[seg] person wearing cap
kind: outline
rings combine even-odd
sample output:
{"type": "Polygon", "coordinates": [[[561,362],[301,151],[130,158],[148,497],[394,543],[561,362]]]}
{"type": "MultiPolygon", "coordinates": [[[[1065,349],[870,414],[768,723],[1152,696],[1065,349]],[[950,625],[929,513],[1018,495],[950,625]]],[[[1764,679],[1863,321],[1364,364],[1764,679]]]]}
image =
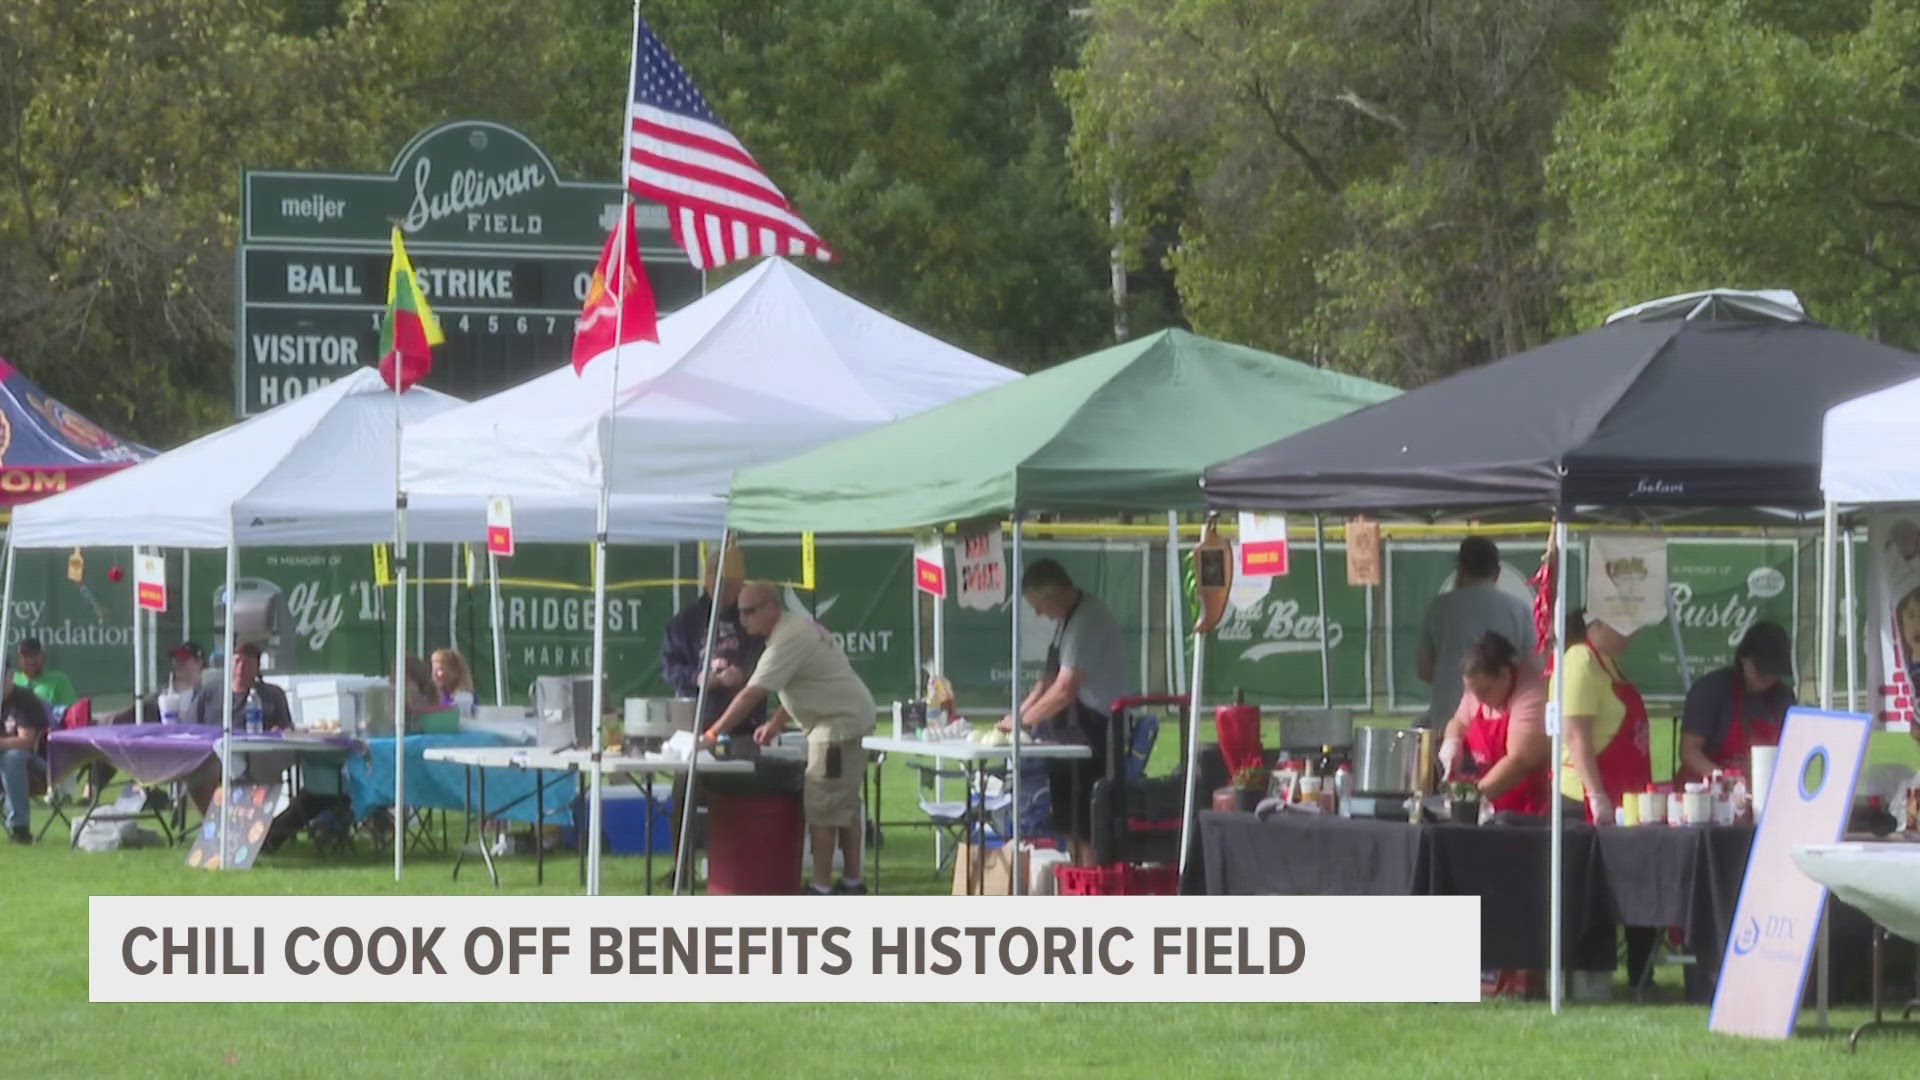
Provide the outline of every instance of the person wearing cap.
{"type": "Polygon", "coordinates": [[[19,641],[16,651],[16,665],[12,678],[12,685],[29,689],[48,706],[62,707],[72,705],[78,698],[72,683],[64,673],[49,668],[44,646],[37,638],[25,637],[19,641]]]}
{"type": "MultiPolygon", "coordinates": [[[[233,720],[236,728],[240,728],[248,694],[257,690],[260,696],[265,730],[288,730],[293,727],[290,708],[284,690],[264,680],[261,674],[262,650],[258,644],[249,642],[237,647],[230,668],[230,689],[233,696],[233,720]]],[[[219,693],[205,693],[196,700],[194,711],[182,714],[189,722],[218,727],[224,723],[223,701],[219,693]]]]}
{"type": "Polygon", "coordinates": [[[178,716],[182,718],[193,716],[205,689],[204,682],[207,659],[204,648],[194,641],[183,641],[171,651],[172,668],[168,690],[178,696],[178,716]]]}
{"type": "Polygon", "coordinates": [[[1786,630],[1774,621],[1759,621],[1746,632],[1734,654],[1733,663],[1703,675],[1688,691],[1681,721],[1680,759],[1675,778],[1682,781],[1706,778],[1714,769],[1740,769],[1751,778],[1750,751],[1753,746],[1777,746],[1786,712],[1797,700],[1789,679],[1792,673],[1792,646],[1786,630]]]}

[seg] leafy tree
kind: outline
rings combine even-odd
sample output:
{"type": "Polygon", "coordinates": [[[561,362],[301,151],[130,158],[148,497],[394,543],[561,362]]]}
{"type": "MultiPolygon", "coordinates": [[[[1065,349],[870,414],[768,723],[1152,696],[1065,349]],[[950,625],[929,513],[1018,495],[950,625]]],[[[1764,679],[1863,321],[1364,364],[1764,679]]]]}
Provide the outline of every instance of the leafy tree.
{"type": "Polygon", "coordinates": [[[1168,255],[1188,315],[1197,329],[1409,385],[1537,342],[1555,303],[1555,270],[1536,241],[1549,212],[1540,166],[1565,91],[1595,77],[1608,43],[1607,10],[1599,0],[1471,0],[1438,6],[1381,0],[1101,0],[1092,6],[1094,30],[1081,66],[1066,84],[1075,124],[1074,158],[1085,194],[1102,201],[1113,184],[1124,190],[1128,215],[1118,237],[1134,253],[1157,226],[1177,226],[1179,243],[1168,255]]]}
{"type": "Polygon", "coordinates": [[[1920,203],[1911,190],[1920,168],[1920,14],[1910,4],[1882,1],[1822,5],[1672,0],[1653,5],[1630,22],[1616,51],[1606,87],[1573,99],[1558,129],[1558,148],[1547,163],[1554,190],[1567,201],[1568,223],[1549,238],[1568,266],[1573,323],[1589,326],[1608,311],[1650,297],[1715,286],[1793,288],[1823,321],[1909,346],[1920,345],[1920,203]]]}

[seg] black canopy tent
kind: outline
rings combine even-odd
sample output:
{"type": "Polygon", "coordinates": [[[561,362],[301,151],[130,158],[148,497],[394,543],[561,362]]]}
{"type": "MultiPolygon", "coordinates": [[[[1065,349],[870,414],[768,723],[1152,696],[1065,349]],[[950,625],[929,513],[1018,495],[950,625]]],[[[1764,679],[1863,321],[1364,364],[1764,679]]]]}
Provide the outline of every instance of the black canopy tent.
{"type": "Polygon", "coordinates": [[[1203,480],[1210,506],[1241,509],[1408,512],[1594,507],[1641,513],[1652,519],[1716,511],[1745,514],[1758,507],[1810,513],[1820,508],[1819,457],[1823,413],[1832,405],[1920,375],[1920,357],[1811,322],[1698,317],[1684,320],[1618,322],[1457,374],[1213,466],[1203,480]]]}
{"type": "MultiPolygon", "coordinates": [[[[1717,290],[1648,303],[1616,314],[1605,326],[1454,375],[1212,466],[1202,478],[1208,505],[1215,509],[1436,515],[1469,512],[1484,516],[1552,511],[1558,555],[1556,612],[1566,608],[1567,520],[1573,516],[1741,521],[1761,508],[1801,520],[1821,508],[1820,447],[1826,410],[1843,401],[1920,376],[1920,356],[1859,338],[1809,320],[1791,295],[1717,290]]],[[[1554,1012],[1561,1001],[1562,808],[1552,799],[1549,987],[1554,1012]]],[[[1562,733],[1553,723],[1551,759],[1557,772],[1562,754],[1562,733]]],[[[1555,679],[1563,677],[1563,643],[1556,634],[1555,679]]],[[[1196,672],[1192,700],[1202,698],[1196,672]]]]}

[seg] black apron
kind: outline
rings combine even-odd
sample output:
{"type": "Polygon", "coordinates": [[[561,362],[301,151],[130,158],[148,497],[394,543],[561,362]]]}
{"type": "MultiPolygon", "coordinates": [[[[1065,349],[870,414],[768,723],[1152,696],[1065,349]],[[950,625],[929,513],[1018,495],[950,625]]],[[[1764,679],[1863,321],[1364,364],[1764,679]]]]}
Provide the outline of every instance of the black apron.
{"type": "MultiPolygon", "coordinates": [[[[1049,741],[1090,747],[1092,758],[1078,761],[1048,761],[1047,769],[1050,803],[1051,831],[1085,841],[1090,838],[1092,782],[1102,772],[1107,758],[1109,717],[1083,703],[1076,693],[1063,711],[1036,726],[1035,737],[1049,741]]],[[[1061,671],[1061,642],[1081,603],[1078,598],[1057,630],[1047,654],[1043,680],[1050,687],[1061,671]]]]}

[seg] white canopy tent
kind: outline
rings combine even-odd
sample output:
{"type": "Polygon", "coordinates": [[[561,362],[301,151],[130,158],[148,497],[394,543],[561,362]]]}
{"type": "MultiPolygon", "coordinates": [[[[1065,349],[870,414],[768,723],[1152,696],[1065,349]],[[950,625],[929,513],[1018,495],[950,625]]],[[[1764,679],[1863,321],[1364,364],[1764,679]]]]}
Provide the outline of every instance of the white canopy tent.
{"type": "MultiPolygon", "coordinates": [[[[238,567],[237,550],[241,546],[378,543],[392,538],[394,519],[393,469],[397,427],[452,409],[459,400],[421,387],[395,396],[372,368],[363,368],[309,394],[106,478],[15,510],[4,568],[4,601],[0,601],[0,641],[8,629],[16,549],[137,543],[162,547],[226,550],[226,596],[233,596],[238,567]]],[[[229,618],[220,655],[231,658],[234,647],[234,622],[229,618]]],[[[222,725],[227,735],[233,733],[232,696],[226,694],[222,725]]],[[[223,787],[231,777],[231,755],[222,752],[223,787]]],[[[227,843],[224,815],[221,823],[222,851],[227,843]]],[[[430,505],[418,509],[437,521],[430,505]]]]}
{"type": "MultiPolygon", "coordinates": [[[[419,525],[427,539],[458,541],[484,538],[486,500],[511,497],[515,537],[535,541],[595,541],[595,611],[604,612],[606,543],[670,543],[714,539],[724,548],[726,497],[737,469],[776,461],[913,415],[1019,377],[1018,373],[949,345],[843,295],[779,258],[769,258],[695,303],[659,321],[659,343],[637,342],[595,358],[579,375],[568,366],[408,429],[402,443],[401,478],[409,502],[405,528],[414,531],[413,500],[436,509],[451,497],[468,507],[447,533],[432,521],[419,525]]],[[[588,894],[599,894],[602,778],[597,766],[590,771],[587,876],[588,894]]],[[[604,713],[604,619],[596,618],[591,709],[604,713]]],[[[601,724],[593,723],[594,761],[602,753],[601,724]]]]}
{"type": "Polygon", "coordinates": [[[596,501],[603,478],[611,480],[610,542],[671,543],[718,536],[733,473],[903,418],[1016,378],[1017,373],[938,340],[841,294],[781,259],[771,259],[659,322],[660,343],[639,342],[621,348],[617,368],[611,354],[597,358],[578,375],[567,366],[408,429],[402,451],[402,482],[409,496],[409,534],[416,532],[414,499],[466,496],[469,510],[453,534],[438,534],[432,521],[418,522],[419,535],[432,541],[483,539],[485,497],[513,496],[515,536],[532,541],[576,541],[593,536],[596,501]]]}

